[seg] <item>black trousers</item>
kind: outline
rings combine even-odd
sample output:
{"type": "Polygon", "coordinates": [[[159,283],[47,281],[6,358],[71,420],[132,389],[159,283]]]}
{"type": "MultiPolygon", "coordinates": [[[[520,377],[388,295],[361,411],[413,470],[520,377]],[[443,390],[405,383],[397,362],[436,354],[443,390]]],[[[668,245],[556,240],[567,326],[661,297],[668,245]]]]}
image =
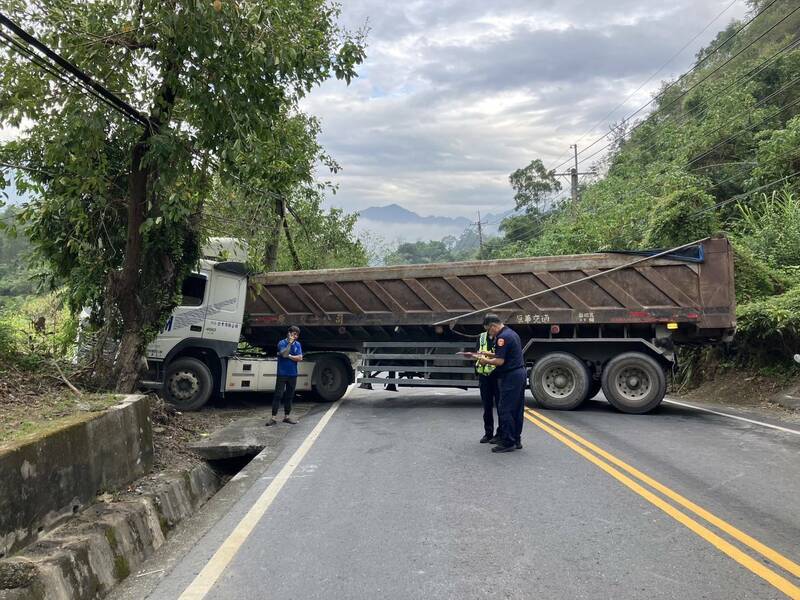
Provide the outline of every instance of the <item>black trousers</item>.
{"type": "Polygon", "coordinates": [[[277,415],[281,402],[283,402],[284,412],[287,416],[291,413],[293,400],[295,392],[297,376],[277,376],[276,385],[272,400],[272,416],[277,415]]]}
{"type": "Polygon", "coordinates": [[[500,434],[503,445],[510,445],[521,442],[521,436],[524,419],[524,399],[526,380],[526,371],[523,367],[509,372],[499,374],[499,395],[498,416],[500,424],[500,434]]]}
{"type": "MultiPolygon", "coordinates": [[[[498,409],[498,398],[499,394],[498,385],[498,378],[494,375],[479,375],[479,386],[483,409],[483,418],[485,434],[491,437],[494,436],[494,410],[498,409]]],[[[499,421],[499,412],[498,414],[498,423],[499,421]]]]}

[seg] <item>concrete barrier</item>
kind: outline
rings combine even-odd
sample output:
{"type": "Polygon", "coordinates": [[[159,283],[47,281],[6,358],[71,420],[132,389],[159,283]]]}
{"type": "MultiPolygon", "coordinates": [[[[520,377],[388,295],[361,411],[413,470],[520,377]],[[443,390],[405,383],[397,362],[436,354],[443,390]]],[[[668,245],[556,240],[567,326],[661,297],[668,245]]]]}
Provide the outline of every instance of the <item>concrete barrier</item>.
{"type": "Polygon", "coordinates": [[[63,426],[38,437],[0,446],[0,558],[36,540],[42,534],[90,504],[100,492],[119,489],[150,471],[153,464],[153,445],[149,401],[144,395],[125,396],[118,404],[100,412],[74,415],[63,426]]]}
{"type": "Polygon", "coordinates": [[[164,542],[168,532],[184,519],[192,514],[220,489],[223,480],[203,462],[191,469],[166,475],[153,491],[124,501],[94,504],[62,526],[47,534],[12,558],[0,560],[0,600],[95,600],[106,595],[157,550],[164,542]]]}

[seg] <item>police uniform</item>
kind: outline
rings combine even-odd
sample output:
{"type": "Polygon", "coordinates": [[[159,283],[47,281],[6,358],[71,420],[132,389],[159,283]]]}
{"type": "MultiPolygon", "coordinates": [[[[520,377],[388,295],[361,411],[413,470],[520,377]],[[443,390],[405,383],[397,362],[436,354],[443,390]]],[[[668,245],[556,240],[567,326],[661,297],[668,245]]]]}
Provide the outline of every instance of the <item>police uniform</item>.
{"type": "Polygon", "coordinates": [[[523,358],[521,341],[517,333],[509,328],[504,326],[495,338],[495,357],[504,360],[504,364],[498,367],[495,371],[498,381],[499,394],[498,413],[501,445],[506,447],[521,444],[521,435],[523,424],[525,387],[527,378],[523,358]]]}
{"type": "MultiPolygon", "coordinates": [[[[485,434],[490,439],[494,437],[494,416],[493,411],[498,405],[498,393],[497,378],[495,374],[495,365],[482,364],[478,361],[475,368],[479,378],[479,386],[483,409],[483,417],[485,434]]],[[[494,340],[489,338],[488,333],[485,332],[480,335],[478,346],[478,352],[495,352],[494,340]]]]}

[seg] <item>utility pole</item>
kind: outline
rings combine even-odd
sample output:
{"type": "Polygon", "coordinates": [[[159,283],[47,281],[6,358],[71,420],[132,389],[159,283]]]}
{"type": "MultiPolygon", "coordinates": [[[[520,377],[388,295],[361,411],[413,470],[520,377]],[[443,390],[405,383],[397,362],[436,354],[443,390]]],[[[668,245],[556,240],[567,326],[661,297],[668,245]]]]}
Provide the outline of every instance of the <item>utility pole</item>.
{"type": "Polygon", "coordinates": [[[570,176],[571,196],[571,201],[573,208],[577,205],[579,200],[578,187],[578,178],[582,175],[596,175],[595,171],[583,172],[579,172],[578,167],[578,151],[577,144],[572,144],[569,148],[574,150],[574,167],[563,173],[555,173],[556,176],[570,176]]]}
{"type": "Polygon", "coordinates": [[[574,166],[571,170],[571,193],[572,201],[573,205],[577,205],[578,201],[578,165],[577,144],[570,145],[574,150],[574,166]]]}
{"type": "Polygon", "coordinates": [[[477,216],[477,229],[479,240],[479,252],[478,256],[479,260],[483,260],[484,253],[483,250],[483,242],[482,227],[480,211],[478,209],[477,216]]]}

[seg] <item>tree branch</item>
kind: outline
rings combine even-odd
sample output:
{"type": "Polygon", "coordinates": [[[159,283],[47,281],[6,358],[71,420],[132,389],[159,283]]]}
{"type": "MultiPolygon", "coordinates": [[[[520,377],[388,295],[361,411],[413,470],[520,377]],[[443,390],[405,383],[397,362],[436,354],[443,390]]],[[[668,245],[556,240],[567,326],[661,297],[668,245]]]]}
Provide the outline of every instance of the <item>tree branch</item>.
{"type": "Polygon", "coordinates": [[[290,252],[293,262],[293,266],[295,270],[302,270],[302,265],[296,251],[289,227],[288,222],[283,218],[283,226],[285,235],[287,242],[287,246],[290,252]]]}

